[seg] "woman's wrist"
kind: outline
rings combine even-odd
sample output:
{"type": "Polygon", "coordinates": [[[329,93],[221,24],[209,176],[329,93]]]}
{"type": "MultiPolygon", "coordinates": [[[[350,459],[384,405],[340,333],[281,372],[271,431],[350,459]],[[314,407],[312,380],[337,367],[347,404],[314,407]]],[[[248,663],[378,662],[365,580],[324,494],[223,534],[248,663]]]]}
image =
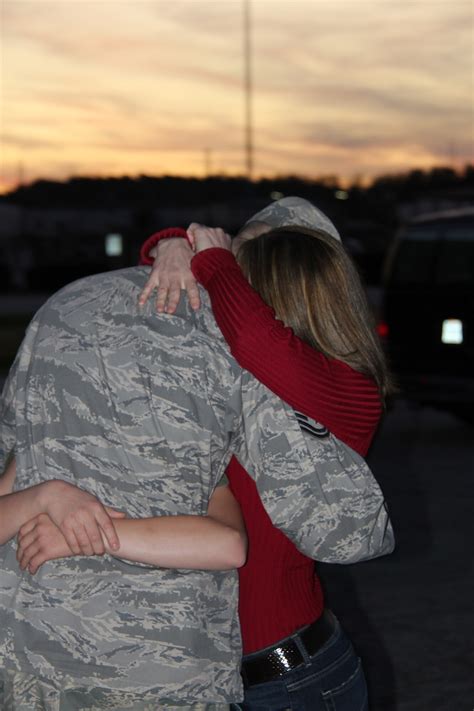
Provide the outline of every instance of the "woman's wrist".
{"type": "Polygon", "coordinates": [[[52,497],[58,494],[59,489],[56,485],[58,480],[49,480],[40,483],[33,487],[31,489],[38,503],[39,510],[35,514],[44,513],[48,514],[48,508],[52,497]]]}
{"type": "Polygon", "coordinates": [[[49,514],[49,510],[52,500],[56,499],[64,490],[69,485],[65,482],[58,479],[54,479],[50,480],[44,481],[30,488],[38,503],[38,509],[37,514],[42,513],[49,514]]]}
{"type": "Polygon", "coordinates": [[[166,239],[166,240],[174,238],[185,239],[191,247],[191,244],[185,229],[178,227],[171,227],[157,232],[151,235],[142,245],[140,251],[140,264],[145,265],[153,265],[153,258],[151,254],[151,250],[157,247],[158,243],[162,240],[166,239]]]}
{"type": "Polygon", "coordinates": [[[197,281],[206,287],[215,272],[224,269],[234,268],[240,271],[240,268],[232,252],[224,248],[217,247],[213,247],[201,251],[193,256],[191,263],[191,269],[197,281]]]}

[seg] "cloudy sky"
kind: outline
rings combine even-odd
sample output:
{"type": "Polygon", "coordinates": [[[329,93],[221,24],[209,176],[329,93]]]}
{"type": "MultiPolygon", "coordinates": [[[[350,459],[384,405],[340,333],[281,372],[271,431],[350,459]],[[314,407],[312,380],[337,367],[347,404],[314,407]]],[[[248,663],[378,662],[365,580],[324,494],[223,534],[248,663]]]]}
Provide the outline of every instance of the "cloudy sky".
{"type": "MultiPolygon", "coordinates": [[[[12,187],[19,179],[28,182],[38,177],[61,179],[74,175],[242,174],[245,170],[243,23],[244,0],[1,0],[1,137],[2,143],[0,192],[12,187]]],[[[348,180],[437,165],[461,166],[473,160],[473,0],[249,0],[252,21],[253,119],[255,177],[290,173],[311,177],[338,175],[348,180]]]]}

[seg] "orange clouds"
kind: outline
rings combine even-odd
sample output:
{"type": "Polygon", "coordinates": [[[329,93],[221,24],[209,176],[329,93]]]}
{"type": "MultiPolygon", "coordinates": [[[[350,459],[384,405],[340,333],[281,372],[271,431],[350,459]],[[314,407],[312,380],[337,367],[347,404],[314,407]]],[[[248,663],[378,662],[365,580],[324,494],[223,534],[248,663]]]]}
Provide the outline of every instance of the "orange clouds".
{"type": "MultiPolygon", "coordinates": [[[[204,0],[141,0],[106,0],[102,2],[63,0],[3,0],[2,139],[2,186],[14,184],[21,162],[26,178],[62,178],[72,174],[203,174],[210,160],[213,171],[232,174],[244,172],[243,36],[241,0],[217,3],[204,0]]],[[[454,159],[459,166],[472,159],[472,59],[470,32],[473,11],[470,0],[458,0],[454,4],[404,0],[394,3],[377,0],[251,0],[254,93],[255,174],[296,173],[312,177],[327,174],[374,176],[381,173],[439,164],[454,159]]]]}

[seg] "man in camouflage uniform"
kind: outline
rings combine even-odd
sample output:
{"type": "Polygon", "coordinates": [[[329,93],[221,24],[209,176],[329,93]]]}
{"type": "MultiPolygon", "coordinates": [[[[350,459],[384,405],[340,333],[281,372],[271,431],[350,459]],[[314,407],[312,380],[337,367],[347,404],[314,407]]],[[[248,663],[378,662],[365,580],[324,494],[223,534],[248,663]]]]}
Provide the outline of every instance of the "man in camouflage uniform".
{"type": "MultiPolygon", "coordinates": [[[[29,328],[6,385],[2,411],[0,468],[14,448],[17,465],[16,489],[23,489],[47,479],[61,478],[90,491],[105,504],[135,517],[206,513],[208,501],[232,454],[236,455],[256,481],[270,516],[305,552],[322,560],[355,560],[373,555],[372,542],[383,538],[386,525],[380,492],[372,484],[359,492],[365,506],[357,508],[361,536],[347,540],[350,514],[335,515],[334,506],[345,494],[326,483],[342,473],[356,483],[368,473],[361,457],[329,435],[324,438],[304,437],[292,411],[232,361],[212,316],[205,292],[201,293],[203,308],[194,313],[183,299],[174,316],[156,314],[151,305],[140,311],[136,304],[147,275],[146,269],[135,268],[84,279],[62,290],[39,311],[29,328]]],[[[19,570],[13,541],[0,548],[0,666],[3,670],[3,709],[28,710],[196,708],[199,701],[214,709],[241,697],[240,642],[237,616],[237,578],[235,572],[160,569],[126,563],[111,557],[74,557],[45,563],[35,577],[19,570]]]]}

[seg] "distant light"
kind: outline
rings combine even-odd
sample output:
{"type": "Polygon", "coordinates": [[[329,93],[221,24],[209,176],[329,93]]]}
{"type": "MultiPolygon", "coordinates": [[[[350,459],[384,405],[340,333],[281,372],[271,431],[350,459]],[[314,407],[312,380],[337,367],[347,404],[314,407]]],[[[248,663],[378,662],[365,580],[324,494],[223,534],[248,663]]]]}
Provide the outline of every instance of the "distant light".
{"type": "Polygon", "coordinates": [[[106,234],[105,241],[105,252],[107,256],[121,256],[123,252],[123,238],[121,234],[114,233],[106,234]]]}
{"type": "Polygon", "coordinates": [[[378,323],[376,327],[376,331],[381,338],[387,338],[389,333],[389,328],[387,323],[382,321],[378,323]]]}
{"type": "Polygon", "coordinates": [[[336,190],[334,194],[336,198],[336,199],[343,200],[347,200],[349,196],[348,192],[343,190],[336,190]]]}
{"type": "Polygon", "coordinates": [[[285,195],[281,192],[277,191],[274,191],[270,193],[270,198],[275,201],[282,199],[284,196],[285,195]]]}
{"type": "Polygon", "coordinates": [[[457,319],[445,319],[442,324],[442,330],[441,339],[443,343],[450,344],[461,344],[463,341],[463,325],[461,320],[457,319]]]}

